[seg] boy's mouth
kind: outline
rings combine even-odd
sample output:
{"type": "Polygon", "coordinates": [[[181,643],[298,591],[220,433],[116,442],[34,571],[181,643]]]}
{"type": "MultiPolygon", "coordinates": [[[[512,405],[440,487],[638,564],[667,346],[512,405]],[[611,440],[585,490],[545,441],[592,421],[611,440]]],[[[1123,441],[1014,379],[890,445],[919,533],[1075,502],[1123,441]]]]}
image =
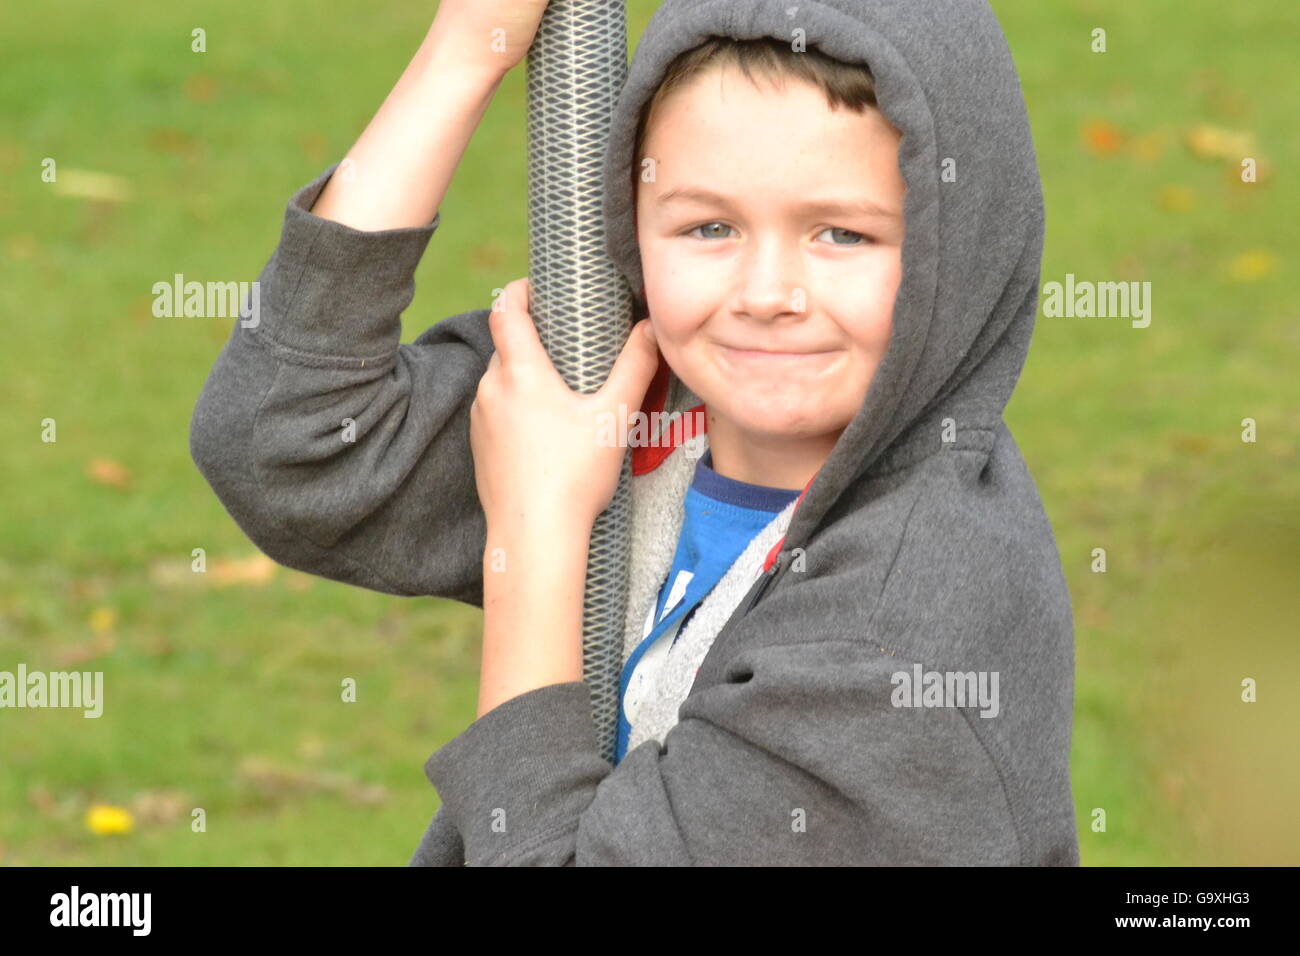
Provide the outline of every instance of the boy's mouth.
{"type": "Polygon", "coordinates": [[[810,364],[825,362],[837,354],[836,351],[784,351],[734,348],[720,343],[724,357],[729,361],[744,365],[769,364],[784,365],[805,363],[810,364]]]}

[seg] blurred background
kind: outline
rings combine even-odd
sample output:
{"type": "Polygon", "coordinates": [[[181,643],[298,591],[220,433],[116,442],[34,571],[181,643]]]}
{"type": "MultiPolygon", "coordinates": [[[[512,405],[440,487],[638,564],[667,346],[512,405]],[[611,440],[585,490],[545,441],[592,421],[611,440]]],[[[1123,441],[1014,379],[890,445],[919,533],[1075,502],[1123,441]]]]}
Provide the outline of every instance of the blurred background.
{"type": "MultiPolygon", "coordinates": [[[[474,720],[481,611],[448,601],[384,596],[288,570],[261,556],[227,515],[188,456],[189,416],[232,320],[154,317],[152,285],[178,273],[202,281],[254,281],[276,246],[288,196],[346,153],[398,77],[430,24],[436,5],[348,0],[254,3],[49,1],[0,9],[0,509],[0,671],[103,671],[106,707],[97,721],[70,709],[0,710],[0,864],[404,865],[438,804],[422,762],[474,720]],[[357,679],[357,703],[340,704],[342,678],[357,679]],[[205,549],[207,574],[191,573],[193,549],[205,549]],[[206,30],[206,53],[191,52],[193,29],[206,30]],[[206,811],[206,833],[191,831],[192,809],[206,811]],[[42,181],[44,159],[57,161],[58,182],[42,181]],[[55,420],[58,441],[42,441],[43,420],[55,420]]],[[[1048,226],[1042,278],[1152,282],[1152,322],[1040,316],[1026,369],[1006,414],[1055,528],[1076,613],[1077,662],[1073,780],[1084,865],[1300,864],[1300,648],[1300,315],[1296,281],[1300,87],[1293,78],[1300,23],[1294,0],[993,0],[1022,76],[1044,184],[1048,226]],[[1256,159],[1256,181],[1242,182],[1242,158],[1256,159]],[[1241,701],[1244,679],[1256,681],[1257,701],[1241,701]],[[1092,52],[1096,28],[1106,30],[1106,52],[1092,52]],[[1095,548],[1106,549],[1106,572],[1093,571],[1095,548]],[[1243,441],[1243,419],[1254,420],[1255,442],[1243,441]]],[[[404,320],[407,342],[442,317],[489,304],[492,289],[527,272],[524,68],[507,77],[455,176],[404,320]]],[[[629,3],[631,48],[658,4],[629,3]]]]}

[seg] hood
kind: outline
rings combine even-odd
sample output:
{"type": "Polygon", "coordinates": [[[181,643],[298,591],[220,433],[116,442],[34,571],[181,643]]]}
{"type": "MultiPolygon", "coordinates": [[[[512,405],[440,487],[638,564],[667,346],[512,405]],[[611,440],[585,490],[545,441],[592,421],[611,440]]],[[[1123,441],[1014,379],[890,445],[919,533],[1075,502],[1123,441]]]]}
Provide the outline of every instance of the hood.
{"type": "MultiPolygon", "coordinates": [[[[874,74],[878,107],[901,134],[899,164],[906,186],[902,275],[894,309],[891,341],[858,412],[804,492],[783,542],[790,549],[807,541],[842,494],[859,482],[948,448],[975,452],[976,472],[981,470],[1026,357],[1035,318],[1044,222],[1040,181],[1021,88],[1003,33],[985,0],[664,0],[638,45],[615,109],[605,161],[606,248],[635,292],[638,315],[645,315],[644,283],[633,218],[632,155],[638,114],[677,55],[717,34],[742,40],[770,36],[789,41],[801,29],[806,44],[840,60],[866,64],[874,74]]],[[[667,375],[670,394],[688,396],[668,411],[684,410],[699,402],[662,363],[660,379],[667,375]]]]}

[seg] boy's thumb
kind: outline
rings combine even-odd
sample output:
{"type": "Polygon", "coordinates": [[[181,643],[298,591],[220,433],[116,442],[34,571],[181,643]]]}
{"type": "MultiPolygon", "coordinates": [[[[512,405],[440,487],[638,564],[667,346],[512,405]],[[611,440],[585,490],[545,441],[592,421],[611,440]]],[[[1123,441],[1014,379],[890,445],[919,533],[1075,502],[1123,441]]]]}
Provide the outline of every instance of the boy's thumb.
{"type": "Polygon", "coordinates": [[[630,405],[640,402],[657,370],[659,362],[659,351],[649,318],[645,319],[635,325],[614,365],[608,378],[601,391],[608,391],[612,397],[625,401],[630,405]]]}

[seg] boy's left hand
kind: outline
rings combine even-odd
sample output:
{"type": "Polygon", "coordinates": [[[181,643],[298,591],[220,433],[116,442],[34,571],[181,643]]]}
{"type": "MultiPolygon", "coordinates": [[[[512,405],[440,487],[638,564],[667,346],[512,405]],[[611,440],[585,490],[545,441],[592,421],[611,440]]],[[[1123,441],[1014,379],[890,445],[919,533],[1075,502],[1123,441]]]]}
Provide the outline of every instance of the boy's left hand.
{"type": "Polygon", "coordinates": [[[470,409],[470,434],[477,489],[490,531],[497,529],[553,528],[557,521],[581,522],[587,532],[613,499],[627,447],[600,441],[601,423],[614,420],[618,437],[625,438],[630,424],[628,416],[618,420],[620,402],[630,415],[638,412],[658,365],[658,350],[646,319],[634,327],[605,384],[594,394],[581,394],[569,388],[547,355],[528,310],[528,280],[524,277],[506,285],[501,308],[491,311],[488,324],[496,347],[470,409]]]}

